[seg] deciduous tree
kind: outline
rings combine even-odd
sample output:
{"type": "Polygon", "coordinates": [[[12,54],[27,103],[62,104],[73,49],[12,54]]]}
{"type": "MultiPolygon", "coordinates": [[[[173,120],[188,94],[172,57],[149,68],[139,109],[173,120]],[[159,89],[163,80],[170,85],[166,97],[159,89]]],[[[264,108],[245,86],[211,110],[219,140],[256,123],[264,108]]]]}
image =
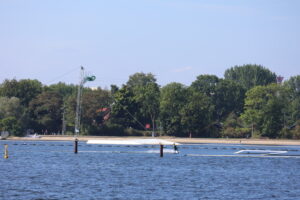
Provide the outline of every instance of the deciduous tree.
{"type": "Polygon", "coordinates": [[[54,132],[57,133],[61,131],[62,119],[62,112],[63,102],[62,97],[59,93],[55,92],[43,92],[30,102],[29,107],[30,116],[33,121],[32,125],[34,126],[33,128],[37,131],[41,132],[43,130],[47,130],[50,134],[50,132],[54,132]]]}
{"type": "Polygon", "coordinates": [[[42,92],[42,83],[37,80],[24,79],[19,81],[18,81],[14,79],[12,80],[6,80],[1,84],[0,89],[0,96],[12,97],[16,97],[20,99],[22,105],[27,106],[28,106],[29,102],[42,92]]]}
{"type": "Polygon", "coordinates": [[[285,108],[288,104],[287,94],[288,92],[285,88],[280,85],[276,84],[271,84],[267,86],[258,86],[253,88],[246,93],[245,106],[245,112],[242,114],[242,118],[250,125],[254,125],[261,135],[261,136],[274,138],[279,136],[281,130],[284,126],[284,112],[285,108]]]}
{"type": "Polygon", "coordinates": [[[252,87],[259,86],[267,85],[271,83],[276,83],[276,74],[272,72],[268,69],[260,65],[258,65],[246,64],[248,65],[236,66],[226,70],[224,75],[225,79],[232,80],[237,82],[241,84],[244,88],[248,90],[252,88],[252,87]]]}
{"type": "Polygon", "coordinates": [[[161,89],[160,106],[160,120],[165,133],[169,135],[177,136],[184,135],[184,132],[183,128],[181,124],[182,118],[182,116],[180,112],[183,108],[187,102],[187,87],[182,84],[173,82],[165,86],[161,89]]]}
{"type": "Polygon", "coordinates": [[[193,136],[200,137],[208,136],[209,134],[207,129],[208,125],[212,122],[213,106],[211,99],[205,94],[199,92],[192,88],[191,88],[187,90],[186,103],[182,106],[180,111],[181,117],[181,123],[184,128],[185,134],[185,136],[189,136],[190,132],[193,136]]]}

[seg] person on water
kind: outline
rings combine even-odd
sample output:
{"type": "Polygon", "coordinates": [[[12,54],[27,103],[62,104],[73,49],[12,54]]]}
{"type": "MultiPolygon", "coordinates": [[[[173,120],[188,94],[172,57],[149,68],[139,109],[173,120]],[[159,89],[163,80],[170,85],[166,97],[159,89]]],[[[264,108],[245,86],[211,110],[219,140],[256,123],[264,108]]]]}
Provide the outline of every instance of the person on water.
{"type": "Polygon", "coordinates": [[[174,146],[174,151],[176,154],[179,153],[178,150],[178,148],[176,144],[174,142],[173,148],[174,146]]]}

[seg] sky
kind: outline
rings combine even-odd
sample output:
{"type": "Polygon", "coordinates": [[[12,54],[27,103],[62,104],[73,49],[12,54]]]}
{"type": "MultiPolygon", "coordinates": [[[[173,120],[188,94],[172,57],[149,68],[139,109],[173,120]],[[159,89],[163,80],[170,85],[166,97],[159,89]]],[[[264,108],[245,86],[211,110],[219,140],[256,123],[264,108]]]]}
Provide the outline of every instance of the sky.
{"type": "Polygon", "coordinates": [[[189,86],[200,74],[213,74],[222,78],[226,69],[237,65],[250,64],[259,64],[288,79],[290,76],[300,75],[300,1],[296,0],[42,0],[0,0],[0,82],[6,79],[37,79],[46,85],[62,82],[75,84],[79,83],[80,66],[84,66],[87,74],[91,74],[97,77],[95,81],[86,84],[90,87],[110,88],[111,83],[120,86],[126,83],[130,75],[138,72],[151,73],[155,75],[158,83],[162,86],[172,82],[178,82],[189,86]]]}

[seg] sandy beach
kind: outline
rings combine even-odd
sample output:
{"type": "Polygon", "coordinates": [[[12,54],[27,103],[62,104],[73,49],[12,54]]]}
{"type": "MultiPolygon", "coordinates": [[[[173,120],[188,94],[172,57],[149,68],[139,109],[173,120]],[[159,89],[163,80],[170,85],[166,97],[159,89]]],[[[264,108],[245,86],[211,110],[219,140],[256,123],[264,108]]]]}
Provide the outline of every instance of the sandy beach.
{"type": "MultiPolygon", "coordinates": [[[[167,140],[173,142],[184,144],[188,144],[211,143],[234,144],[243,144],[264,145],[300,145],[300,140],[273,139],[240,139],[206,138],[189,138],[167,137],[154,137],[157,139],[162,139],[167,140]]],[[[44,141],[72,141],[75,139],[74,136],[49,135],[48,135],[42,135],[38,138],[26,137],[10,137],[6,140],[23,140],[44,141]]],[[[103,140],[122,140],[147,139],[154,139],[151,137],[124,137],[102,136],[79,136],[78,139],[79,141],[98,140],[96,139],[103,140]]]]}

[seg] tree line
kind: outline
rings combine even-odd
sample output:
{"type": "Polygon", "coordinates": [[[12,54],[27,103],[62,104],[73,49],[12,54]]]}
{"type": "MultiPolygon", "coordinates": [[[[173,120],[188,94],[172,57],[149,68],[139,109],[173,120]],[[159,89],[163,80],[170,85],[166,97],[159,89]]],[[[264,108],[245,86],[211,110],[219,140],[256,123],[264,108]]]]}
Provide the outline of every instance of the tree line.
{"type": "MultiPolygon", "coordinates": [[[[294,76],[283,82],[282,78],[263,66],[247,64],[249,65],[235,66],[227,69],[224,74],[224,78],[220,78],[214,75],[200,75],[188,86],[175,82],[162,86],[158,85],[155,76],[150,73],[136,73],[130,76],[127,82],[120,87],[112,85],[108,91],[99,87],[95,89],[84,87],[83,91],[80,135],[149,135],[153,134],[183,137],[219,137],[242,138],[253,137],[286,138],[300,139],[300,75],[294,76]]],[[[19,80],[3,80],[0,86],[0,131],[8,131],[11,135],[21,136],[35,132],[41,134],[74,134],[74,127],[76,104],[77,85],[67,84],[61,82],[47,86],[36,80],[25,79],[19,80]]]]}

